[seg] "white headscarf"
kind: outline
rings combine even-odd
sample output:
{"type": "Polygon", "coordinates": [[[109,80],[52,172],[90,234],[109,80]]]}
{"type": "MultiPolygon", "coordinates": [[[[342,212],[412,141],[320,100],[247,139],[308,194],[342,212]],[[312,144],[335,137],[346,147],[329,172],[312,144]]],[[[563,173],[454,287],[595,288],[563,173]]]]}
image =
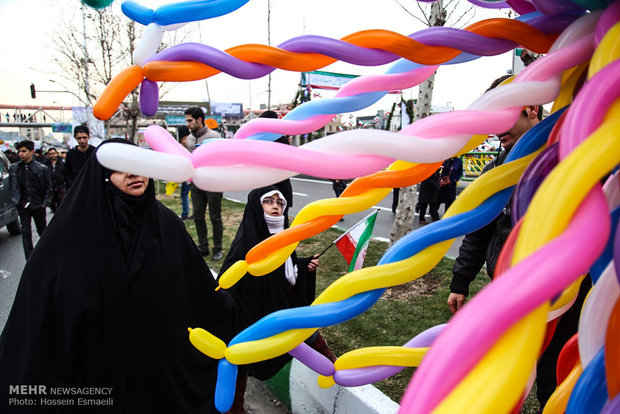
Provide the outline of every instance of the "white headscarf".
{"type": "MultiPolygon", "coordinates": [[[[278,216],[271,216],[265,213],[263,213],[270,234],[275,234],[284,230],[284,215],[278,216]]],[[[291,257],[289,256],[285,263],[285,275],[287,280],[291,286],[295,286],[298,273],[297,266],[294,265],[291,257]]],[[[284,200],[285,204],[282,208],[282,212],[286,207],[286,200],[280,191],[274,190],[260,196],[261,206],[264,199],[277,193],[280,199],[284,200]]]]}

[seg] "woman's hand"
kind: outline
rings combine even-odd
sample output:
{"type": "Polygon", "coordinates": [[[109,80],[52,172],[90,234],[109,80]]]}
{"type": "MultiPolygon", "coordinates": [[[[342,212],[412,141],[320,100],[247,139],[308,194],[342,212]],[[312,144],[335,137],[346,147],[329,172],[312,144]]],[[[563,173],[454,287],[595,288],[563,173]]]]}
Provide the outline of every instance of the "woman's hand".
{"type": "Polygon", "coordinates": [[[308,265],[308,269],[310,272],[315,271],[319,264],[319,258],[318,260],[319,255],[314,255],[308,265]]]}

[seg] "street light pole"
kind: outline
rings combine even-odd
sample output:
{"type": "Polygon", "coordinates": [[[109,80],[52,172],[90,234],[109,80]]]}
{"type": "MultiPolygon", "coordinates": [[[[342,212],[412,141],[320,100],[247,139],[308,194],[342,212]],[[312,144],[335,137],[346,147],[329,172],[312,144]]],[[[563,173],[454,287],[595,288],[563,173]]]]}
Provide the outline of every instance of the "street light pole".
{"type": "MultiPolygon", "coordinates": [[[[86,102],[90,102],[89,82],[88,65],[87,39],[86,30],[85,11],[85,7],[83,2],[81,6],[82,13],[83,27],[84,43],[83,41],[84,56],[83,60],[85,76],[85,86],[86,102]]],[[[90,107],[87,103],[85,107],[90,107]]]]}

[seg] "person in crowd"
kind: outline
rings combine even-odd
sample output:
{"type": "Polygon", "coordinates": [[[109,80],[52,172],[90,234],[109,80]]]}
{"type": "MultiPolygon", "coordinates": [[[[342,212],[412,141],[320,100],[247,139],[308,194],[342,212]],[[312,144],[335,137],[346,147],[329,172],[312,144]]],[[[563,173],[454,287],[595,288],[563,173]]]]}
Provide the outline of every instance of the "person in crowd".
{"type": "MultiPolygon", "coordinates": [[[[511,212],[512,206],[511,199],[497,218],[482,228],[465,236],[453,267],[453,274],[448,301],[448,306],[453,314],[464,306],[471,282],[475,279],[485,262],[487,273],[493,279],[496,264],[503,246],[512,228],[511,212]]],[[[591,278],[587,276],[581,284],[579,292],[574,304],[560,319],[550,342],[539,359],[537,366],[537,398],[543,408],[556,387],[556,366],[559,353],[565,343],[577,330],[579,316],[584,300],[591,285],[591,278]]],[[[486,165],[481,174],[483,174],[504,163],[512,148],[523,135],[542,120],[542,107],[538,105],[524,107],[516,123],[507,131],[498,135],[503,150],[499,154],[494,161],[486,165]]],[[[495,80],[489,89],[493,89],[510,76],[504,76],[495,80]]]]}
{"type": "Polygon", "coordinates": [[[67,151],[63,149],[60,152],[60,157],[64,160],[62,161],[66,161],[67,151]]]}
{"type": "MultiPolygon", "coordinates": [[[[453,266],[453,274],[448,301],[449,308],[453,314],[464,305],[466,297],[469,291],[469,286],[486,263],[487,274],[492,278],[494,274],[495,265],[506,239],[512,228],[511,213],[511,202],[509,202],[502,213],[493,221],[486,226],[465,236],[459,250],[459,254],[453,266]]],[[[510,151],[523,134],[539,123],[542,118],[542,108],[538,106],[526,106],[522,111],[516,123],[507,131],[498,135],[503,151],[491,162],[484,167],[481,175],[498,166],[503,164],[510,151]]],[[[506,75],[495,80],[489,90],[494,88],[510,76],[506,75]]]]}
{"type": "Polygon", "coordinates": [[[456,198],[457,183],[461,179],[463,172],[463,163],[460,157],[452,157],[452,158],[445,160],[442,165],[440,175],[440,189],[438,199],[440,205],[445,203],[444,213],[447,211],[456,198]]]}
{"type": "Polygon", "coordinates": [[[9,188],[12,199],[16,206],[20,218],[23,246],[26,259],[30,256],[33,250],[33,245],[31,223],[34,220],[38,235],[41,236],[46,228],[46,208],[50,203],[52,195],[52,187],[51,176],[48,167],[34,159],[34,141],[25,140],[16,144],[20,161],[10,166],[9,188]]]}
{"type": "MultiPolygon", "coordinates": [[[[316,270],[319,264],[318,255],[300,259],[294,251],[284,264],[269,274],[259,277],[247,275],[229,289],[245,308],[251,324],[273,312],[283,309],[310,305],[315,298],[316,270]]],[[[236,262],[244,259],[249,250],[272,235],[284,230],[288,227],[288,217],[283,214],[287,203],[282,193],[274,185],[253,190],[249,194],[241,223],[220,271],[220,277],[236,262]]],[[[244,413],[244,396],[248,374],[262,380],[270,378],[278,372],[291,358],[287,353],[279,357],[260,363],[242,367],[239,370],[233,406],[229,412],[235,414],[244,413]]],[[[317,332],[305,342],[332,361],[336,359],[321,335],[317,332]]]]}
{"type": "MultiPolygon", "coordinates": [[[[222,249],[223,227],[221,216],[221,204],[224,193],[206,191],[199,188],[193,183],[191,185],[191,196],[194,219],[199,242],[198,247],[203,256],[209,256],[209,246],[208,233],[205,216],[207,207],[208,206],[210,220],[212,225],[213,235],[213,261],[221,260],[223,256],[222,249]]],[[[188,108],[185,112],[186,123],[191,133],[186,141],[186,145],[189,151],[193,152],[195,148],[203,143],[205,139],[216,138],[222,138],[218,133],[209,129],[204,123],[205,115],[203,109],[196,107],[188,108]]]]}
{"type": "Polygon", "coordinates": [[[78,145],[68,151],[65,162],[65,178],[66,188],[68,191],[76,179],[81,169],[84,165],[89,157],[94,153],[95,147],[89,145],[90,134],[88,126],[80,125],[74,128],[74,137],[78,144],[78,145]]]}
{"type": "Polygon", "coordinates": [[[440,220],[438,212],[439,206],[439,192],[440,188],[439,181],[439,171],[437,171],[425,180],[421,182],[419,192],[419,197],[417,205],[419,214],[419,224],[427,224],[426,217],[427,206],[432,219],[434,221],[440,220]]]}
{"type": "MultiPolygon", "coordinates": [[[[178,216],[155,199],[154,183],[146,177],[109,170],[100,165],[95,155],[88,160],[30,258],[23,272],[12,308],[0,340],[0,413],[33,412],[9,403],[9,386],[24,384],[67,389],[107,390],[102,405],[80,406],[76,405],[27,407],[45,413],[217,413],[214,404],[217,362],[198,351],[188,340],[188,327],[202,327],[226,342],[247,325],[238,312],[234,297],[226,291],[214,291],[217,285],[209,269],[178,216]]],[[[100,144],[104,146],[111,142],[132,145],[126,140],[113,139],[100,144]]],[[[93,395],[65,395],[72,401],[93,395]]]]}
{"type": "Polygon", "coordinates": [[[397,206],[398,208],[399,198],[400,188],[393,188],[392,195],[392,207],[391,207],[393,215],[394,214],[396,214],[397,206]]]}
{"type": "Polygon", "coordinates": [[[64,172],[65,163],[63,159],[59,157],[56,149],[52,147],[47,150],[46,154],[48,161],[47,165],[50,170],[52,181],[52,194],[51,201],[49,206],[52,212],[55,213],[58,207],[64,198],[66,190],[64,172]]]}
{"type": "MultiPolygon", "coordinates": [[[[181,185],[181,200],[182,208],[181,219],[184,221],[194,218],[189,216],[189,204],[190,182],[184,181],[181,185]]],[[[177,129],[178,140],[181,145],[187,149],[187,139],[190,135],[190,131],[188,127],[183,125],[177,129]]]]}

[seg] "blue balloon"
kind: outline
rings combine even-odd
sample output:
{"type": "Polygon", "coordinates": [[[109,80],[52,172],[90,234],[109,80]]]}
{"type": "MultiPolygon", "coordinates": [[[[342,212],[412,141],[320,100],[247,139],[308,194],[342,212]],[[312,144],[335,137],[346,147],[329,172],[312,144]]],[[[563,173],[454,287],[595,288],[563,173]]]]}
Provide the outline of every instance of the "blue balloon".
{"type": "Polygon", "coordinates": [[[616,207],[611,213],[611,231],[605,248],[598,259],[592,266],[590,272],[593,283],[596,283],[606,268],[613,258],[613,251],[616,234],[618,230],[618,224],[620,220],[620,207],[616,207]]]}
{"type": "Polygon", "coordinates": [[[250,0],[189,0],[172,4],[163,5],[154,10],[144,6],[132,0],[126,0],[121,7],[124,14],[129,18],[141,24],[146,25],[152,23],[156,23],[162,26],[203,20],[224,15],[236,10],[248,2],[250,0]]]}
{"type": "Polygon", "coordinates": [[[586,367],[575,385],[567,406],[566,414],[600,413],[608,398],[607,386],[605,372],[605,368],[604,347],[602,347],[586,367]]]}
{"type": "Polygon", "coordinates": [[[227,412],[232,406],[234,399],[238,369],[236,365],[232,364],[225,359],[221,359],[218,364],[218,370],[217,381],[214,399],[215,406],[219,412],[227,412]]]}

